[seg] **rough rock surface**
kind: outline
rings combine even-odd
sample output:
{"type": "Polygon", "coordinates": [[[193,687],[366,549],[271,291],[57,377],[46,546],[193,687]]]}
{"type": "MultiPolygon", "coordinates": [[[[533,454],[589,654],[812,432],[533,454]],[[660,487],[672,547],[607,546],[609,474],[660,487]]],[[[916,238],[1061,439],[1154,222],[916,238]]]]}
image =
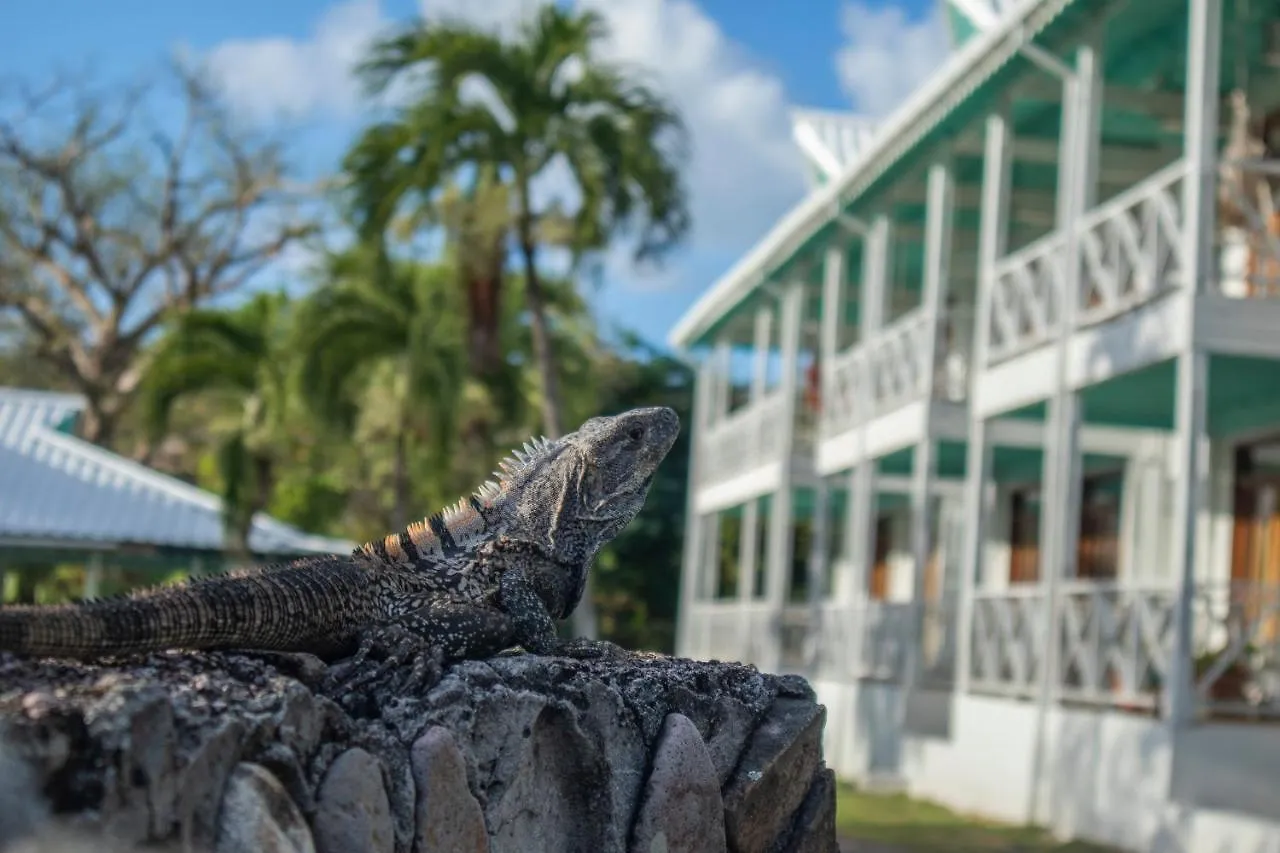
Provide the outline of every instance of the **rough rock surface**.
{"type": "Polygon", "coordinates": [[[21,661],[0,653],[0,851],[78,850],[67,838],[80,838],[96,853],[141,849],[209,853],[356,850],[432,853],[438,851],[629,853],[726,850],[732,853],[835,853],[833,783],[820,755],[824,711],[803,679],[763,675],[752,667],[639,654],[619,661],[583,661],[513,654],[455,665],[423,695],[404,695],[395,684],[376,684],[340,703],[319,692],[323,665],[306,656],[173,653],[101,665],[21,661]]]}

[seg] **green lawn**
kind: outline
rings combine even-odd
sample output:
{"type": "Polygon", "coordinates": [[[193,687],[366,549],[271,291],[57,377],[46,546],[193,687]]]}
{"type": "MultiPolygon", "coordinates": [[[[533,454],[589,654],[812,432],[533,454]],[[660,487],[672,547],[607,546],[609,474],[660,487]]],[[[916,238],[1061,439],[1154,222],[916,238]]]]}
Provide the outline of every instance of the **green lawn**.
{"type": "Polygon", "coordinates": [[[1082,842],[1058,843],[1036,827],[1011,826],[959,815],[935,803],[911,799],[901,794],[879,794],[863,792],[841,782],[837,790],[837,835],[842,839],[875,842],[905,850],[928,851],[1023,851],[1027,853],[1119,853],[1108,848],[1082,842]]]}

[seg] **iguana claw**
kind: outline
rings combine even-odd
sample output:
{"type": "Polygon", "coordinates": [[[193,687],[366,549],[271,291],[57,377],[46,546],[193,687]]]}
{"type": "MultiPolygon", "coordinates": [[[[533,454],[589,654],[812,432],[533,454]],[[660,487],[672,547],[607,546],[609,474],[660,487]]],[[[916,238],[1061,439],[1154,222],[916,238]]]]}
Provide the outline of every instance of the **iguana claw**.
{"type": "Polygon", "coordinates": [[[398,678],[397,693],[421,693],[440,681],[443,671],[443,656],[439,650],[426,644],[419,635],[395,623],[374,626],[362,633],[358,647],[352,657],[331,668],[325,686],[332,692],[353,693],[369,684],[394,676],[398,678]]]}

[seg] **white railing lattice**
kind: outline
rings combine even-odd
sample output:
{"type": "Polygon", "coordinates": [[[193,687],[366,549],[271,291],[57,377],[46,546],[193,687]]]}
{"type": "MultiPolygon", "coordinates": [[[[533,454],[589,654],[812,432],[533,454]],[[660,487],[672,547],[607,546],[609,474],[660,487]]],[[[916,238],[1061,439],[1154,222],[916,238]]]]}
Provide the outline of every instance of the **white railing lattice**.
{"type": "Polygon", "coordinates": [[[1088,213],[1082,220],[1079,243],[1082,293],[1078,306],[1080,324],[1098,322],[1133,309],[1168,289],[1182,286],[1187,282],[1183,241],[1182,190],[1186,172],[1185,161],[1179,160],[1088,213]]]}

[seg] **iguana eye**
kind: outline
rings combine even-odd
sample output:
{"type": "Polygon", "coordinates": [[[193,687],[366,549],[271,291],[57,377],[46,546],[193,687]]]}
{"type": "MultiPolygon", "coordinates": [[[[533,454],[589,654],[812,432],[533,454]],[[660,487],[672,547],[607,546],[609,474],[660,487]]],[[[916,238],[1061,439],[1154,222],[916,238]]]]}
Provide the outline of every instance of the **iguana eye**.
{"type": "Polygon", "coordinates": [[[640,426],[633,426],[628,433],[629,438],[635,441],[640,441],[644,436],[644,428],[640,426]]]}

